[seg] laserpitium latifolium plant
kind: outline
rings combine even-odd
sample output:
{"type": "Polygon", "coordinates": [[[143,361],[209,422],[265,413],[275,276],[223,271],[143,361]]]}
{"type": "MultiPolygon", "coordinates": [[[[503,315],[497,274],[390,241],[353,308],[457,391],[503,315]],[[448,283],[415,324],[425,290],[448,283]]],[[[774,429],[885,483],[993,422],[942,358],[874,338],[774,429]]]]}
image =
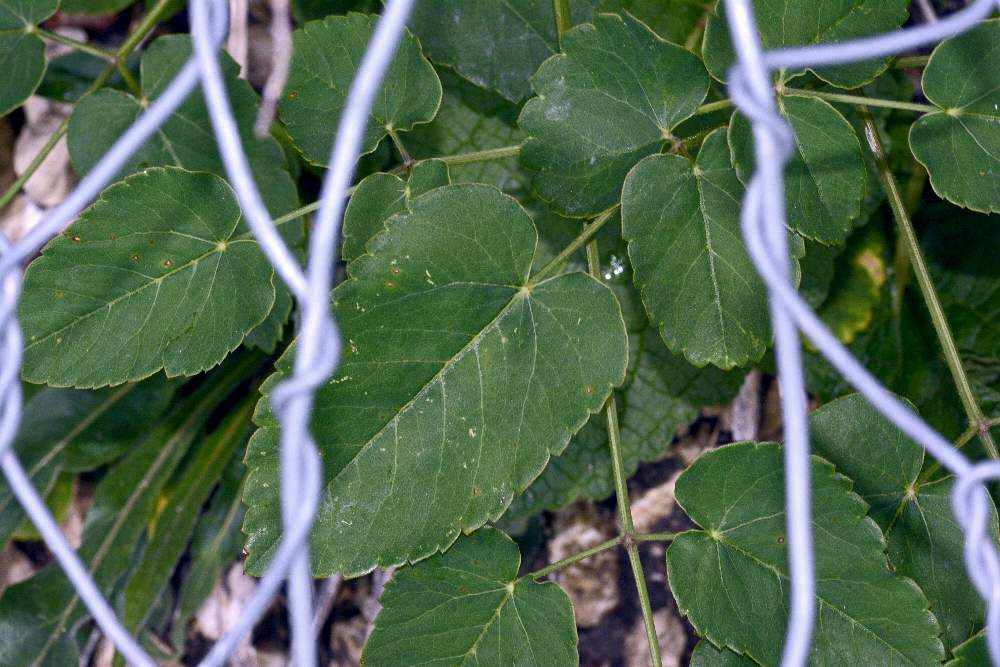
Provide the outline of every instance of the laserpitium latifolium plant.
{"type": "MultiPolygon", "coordinates": [[[[345,212],[339,283],[329,298],[344,344],[342,364],[316,397],[312,429],[323,460],[324,491],[310,546],[315,577],[356,576],[395,567],[363,653],[364,664],[574,665],[580,661],[573,606],[549,575],[606,550],[621,548],[631,570],[653,665],[661,661],[642,553],[648,543],[666,543],[666,582],[678,608],[700,638],[689,659],[693,665],[777,665],[786,624],[788,581],[781,443],[743,441],[705,450],[676,479],[675,495],[689,530],[637,533],[631,513],[628,479],[641,464],[669,456],[675,433],[733,399],[749,369],[773,370],[767,296],[740,237],[739,205],[755,161],[751,126],[726,97],[726,77],[734,57],[725,18],[708,0],[421,0],[371,113],[357,180],[345,212]],[[609,499],[618,512],[614,538],[547,566],[533,546],[548,513],[576,499],[609,499]]],[[[216,148],[204,99],[196,93],[162,126],[93,205],[27,267],[20,313],[25,335],[24,389],[29,398],[16,450],[56,514],[65,515],[81,487],[92,490],[78,554],[131,632],[162,660],[190,659],[189,625],[219,577],[244,549],[247,573],[263,573],[281,537],[277,424],[268,399],[295,359],[293,303],[246,225],[216,148]]],[[[841,341],[934,426],[980,457],[1000,457],[990,429],[1000,423],[1000,267],[992,256],[1000,240],[1000,21],[994,19],[923,54],[777,74],[778,110],[796,131],[795,151],[787,170],[788,237],[798,286],[841,341]]],[[[983,604],[963,572],[963,535],[948,506],[953,481],[810,351],[807,355],[808,389],[817,406],[811,417],[817,623],[812,658],[816,664],[984,665],[983,604]]],[[[0,0],[1,113],[16,127],[31,94],[71,103],[73,112],[0,198],[5,207],[64,136],[73,170],[82,178],[181,68],[193,50],[179,2],[170,0],[0,0]],[[117,16],[129,33],[91,31],[85,42],[53,31],[60,16],[117,16]],[[46,58],[45,43],[61,45],[64,54],[46,58]]],[[[286,241],[303,251],[336,122],[382,6],[374,0],[297,0],[290,75],[269,137],[253,134],[260,96],[227,56],[222,70],[252,170],[286,241]]],[[[95,631],[76,592],[54,564],[0,593],[0,665],[77,665],[95,631]]],[[[822,43],[885,32],[925,18],[905,0],[758,0],[755,5],[765,48],[822,43]]],[[[8,487],[0,485],[0,539],[22,546],[36,538],[8,487]]]]}

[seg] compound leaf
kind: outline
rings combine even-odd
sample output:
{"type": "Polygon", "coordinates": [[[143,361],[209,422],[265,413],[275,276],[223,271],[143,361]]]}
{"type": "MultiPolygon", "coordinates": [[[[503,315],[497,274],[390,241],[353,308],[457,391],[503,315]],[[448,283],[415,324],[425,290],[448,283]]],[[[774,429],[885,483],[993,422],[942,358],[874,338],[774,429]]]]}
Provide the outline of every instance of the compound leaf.
{"type": "Polygon", "coordinates": [[[623,236],[629,243],[629,254],[645,307],[668,347],[699,367],[710,363],[726,370],[761,358],[770,336],[766,294],[741,240],[739,214],[743,188],[730,164],[724,133],[720,129],[705,139],[696,164],[681,156],[650,156],[631,170],[623,189],[622,204],[623,236]]]}
{"type": "Polygon", "coordinates": [[[1000,212],[1000,73],[993,64],[1000,49],[1000,20],[990,20],[967,32],[944,41],[935,49],[924,71],[922,83],[924,96],[942,110],[924,115],[913,124],[910,133],[910,144],[915,157],[926,167],[934,190],[942,197],[960,206],[982,212],[1000,212]]]}
{"type": "MultiPolygon", "coordinates": [[[[834,401],[813,412],[810,419],[813,451],[828,460],[853,481],[854,489],[870,506],[869,514],[886,533],[889,559],[895,571],[914,580],[925,593],[940,624],[946,646],[951,648],[966,640],[984,621],[984,603],[965,574],[963,550],[964,534],[952,511],[950,497],[953,482],[951,478],[924,484],[918,478],[925,459],[923,449],[905,436],[882,416],[861,395],[854,394],[834,401]]],[[[990,533],[997,535],[997,514],[991,503],[990,533]]]]}
{"type": "MultiPolygon", "coordinates": [[[[759,34],[765,49],[772,49],[844,41],[891,31],[901,26],[908,18],[909,0],[833,0],[825,3],[812,0],[754,0],[754,5],[759,34]]],[[[729,68],[735,60],[728,23],[721,0],[707,22],[702,51],[706,66],[714,77],[721,81],[726,81],[729,68]]],[[[872,80],[887,68],[888,59],[880,59],[830,67],[810,68],[820,77],[831,84],[844,88],[857,88],[872,80]]],[[[784,72],[786,80],[803,70],[784,72]]]]}
{"type": "MultiPolygon", "coordinates": [[[[687,616],[702,637],[743,654],[764,665],[778,665],[788,613],[787,600],[789,582],[786,541],[782,449],[778,444],[739,443],[706,452],[676,480],[676,500],[702,529],[683,533],[674,540],[667,552],[668,578],[680,610],[687,616]]],[[[927,600],[910,579],[892,573],[885,558],[886,543],[879,528],[866,514],[866,503],[850,489],[850,480],[834,472],[832,464],[813,456],[811,469],[813,519],[817,575],[815,631],[810,661],[819,664],[878,664],[919,665],[938,664],[944,657],[937,620],[928,610],[927,600]]]]}
{"type": "Polygon", "coordinates": [[[272,268],[254,240],[236,234],[241,213],[232,189],[218,176],[171,168],[146,170],[112,186],[67,231],[50,242],[27,270],[20,312],[26,340],[23,377],[57,386],[97,387],[141,379],[164,368],[168,376],[192,375],[218,365],[271,310],[275,296],[272,268]]]}
{"type": "MultiPolygon", "coordinates": [[[[313,418],[313,434],[324,456],[326,483],[312,544],[314,572],[353,574],[423,558],[449,546],[462,531],[469,532],[504,513],[512,498],[541,473],[551,454],[558,454],[625,375],[627,342],[620,308],[610,290],[585,274],[571,273],[534,284],[527,282],[537,235],[529,217],[514,200],[487,185],[450,185],[412,199],[408,212],[395,215],[348,268],[349,279],[333,292],[333,307],[346,346],[337,377],[319,391],[313,418]]],[[[279,538],[277,425],[264,398],[256,419],[262,427],[253,437],[246,462],[252,470],[246,493],[249,569],[261,572],[279,538]]],[[[278,363],[278,373],[264,385],[266,397],[290,367],[291,352],[278,363]]]]}
{"type": "Polygon", "coordinates": [[[515,665],[557,667],[578,665],[576,625],[569,597],[553,582],[537,583],[529,577],[517,577],[521,559],[517,545],[505,533],[493,528],[484,528],[459,540],[447,552],[398,571],[387,585],[380,600],[382,607],[363,653],[363,664],[372,667],[405,664],[437,664],[495,666],[515,665]]]}
{"type": "MultiPolygon", "coordinates": [[[[866,171],[857,134],[847,120],[826,101],[810,98],[785,96],[778,99],[782,115],[790,122],[796,136],[796,149],[785,171],[785,202],[789,227],[805,237],[827,244],[838,244],[844,241],[860,211],[866,187],[866,171]]],[[[729,138],[734,164],[742,182],[747,183],[755,170],[752,129],[748,120],[741,114],[735,114],[730,124],[729,138]]]]}
{"type": "Polygon", "coordinates": [[[689,51],[660,39],[646,25],[628,15],[600,14],[591,23],[578,26],[562,35],[563,52],[544,62],[531,81],[537,96],[526,103],[518,123],[530,135],[522,151],[523,164],[538,171],[533,183],[540,196],[564,214],[581,217],[600,212],[618,201],[626,174],[642,158],[657,151],[676,125],[693,114],[707,94],[709,80],[701,61],[689,51]]]}
{"type": "MultiPolygon", "coordinates": [[[[432,3],[416,3],[409,24],[432,60],[437,63],[453,67],[460,75],[479,86],[497,92],[511,102],[518,102],[530,94],[529,78],[544,60],[560,51],[553,3],[534,0],[438,0],[432,3]]],[[[579,0],[573,3],[574,18],[587,20],[592,16],[594,0],[579,0]]]]}
{"type": "Polygon", "coordinates": [[[0,0],[0,66],[5,73],[4,83],[0,88],[0,118],[19,106],[34,92],[43,79],[46,68],[44,51],[45,45],[41,38],[31,30],[57,11],[59,5],[58,0],[0,0]]]}
{"type": "MultiPolygon", "coordinates": [[[[346,101],[347,92],[379,18],[375,15],[352,13],[345,16],[328,16],[324,21],[312,21],[294,32],[292,61],[286,91],[280,102],[280,112],[293,142],[306,159],[317,165],[327,165],[337,122],[346,101]]],[[[434,118],[441,100],[441,84],[432,66],[422,54],[417,40],[406,31],[382,85],[382,93],[376,97],[363,142],[362,153],[372,152],[389,130],[407,131],[419,123],[427,123],[434,118]]]]}

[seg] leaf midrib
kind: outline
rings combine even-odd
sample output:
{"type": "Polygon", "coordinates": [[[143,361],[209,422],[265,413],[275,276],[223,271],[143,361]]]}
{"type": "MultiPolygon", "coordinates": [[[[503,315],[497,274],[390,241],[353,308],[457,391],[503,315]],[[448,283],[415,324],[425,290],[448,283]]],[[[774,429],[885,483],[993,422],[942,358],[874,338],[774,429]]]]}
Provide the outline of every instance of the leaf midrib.
{"type": "MultiPolygon", "coordinates": [[[[111,300],[103,303],[91,310],[86,312],[59,328],[43,336],[26,343],[25,350],[29,350],[37,346],[92,317],[106,309],[112,308],[124,299],[130,298],[155,285],[161,283],[178,272],[185,270],[202,262],[211,255],[216,253],[223,255],[232,246],[238,243],[257,243],[251,239],[246,239],[239,237],[232,237],[225,241],[227,247],[221,250],[215,245],[208,251],[170,270],[159,277],[153,278],[136,289],[125,292],[111,300]]],[[[103,268],[115,269],[119,268],[106,265],[94,265],[103,268]]]]}

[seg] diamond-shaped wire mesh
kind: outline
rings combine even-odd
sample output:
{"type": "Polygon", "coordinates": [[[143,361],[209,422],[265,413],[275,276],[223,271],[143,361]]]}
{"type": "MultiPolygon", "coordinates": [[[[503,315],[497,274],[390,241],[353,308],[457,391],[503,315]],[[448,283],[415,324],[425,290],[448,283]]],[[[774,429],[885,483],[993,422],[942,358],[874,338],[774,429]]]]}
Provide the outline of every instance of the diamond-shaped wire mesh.
{"type": "MultiPolygon", "coordinates": [[[[216,54],[227,32],[228,0],[193,0],[190,8],[194,54],[164,92],[111,148],[71,194],[26,236],[13,244],[0,234],[0,329],[3,333],[0,387],[0,466],[15,494],[97,622],[131,665],[150,667],[156,664],[121,624],[67,541],[11,448],[20,422],[22,401],[19,379],[24,345],[16,313],[22,278],[22,265],[91,203],[135,152],[201,83],[225,167],[252,232],[299,305],[298,349],[293,376],[273,392],[273,408],[281,424],[281,498],[284,535],[271,564],[235,626],[218,641],[200,665],[223,665],[242,637],[252,629],[283,582],[288,582],[293,662],[300,667],[315,665],[308,539],[321,491],[319,458],[308,428],[314,392],[337,367],[341,343],[328,307],[339,227],[370,109],[397,46],[414,0],[388,0],[374,35],[353,82],[340,122],[311,238],[307,265],[303,267],[281,240],[255,184],[236,128],[216,54]]],[[[738,59],[730,74],[729,93],[738,107],[753,123],[757,168],[747,188],[742,209],[743,236],[750,255],[769,290],[784,422],[786,510],[791,579],[791,608],[782,665],[795,666],[807,663],[815,613],[813,555],[811,531],[807,410],[799,336],[804,333],[839,372],[884,415],[934,456],[957,478],[952,500],[955,515],[966,533],[965,558],[969,576],[987,604],[987,643],[993,663],[1000,666],[1000,556],[988,536],[986,481],[1000,479],[1000,461],[971,462],[887,390],[840,344],[796,291],[790,280],[784,206],[784,166],[795,143],[791,128],[778,113],[770,78],[773,70],[840,64],[886,56],[933,43],[974,27],[1000,6],[1000,0],[978,0],[944,20],[879,36],[832,44],[763,51],[750,0],[723,0],[738,59]]]]}

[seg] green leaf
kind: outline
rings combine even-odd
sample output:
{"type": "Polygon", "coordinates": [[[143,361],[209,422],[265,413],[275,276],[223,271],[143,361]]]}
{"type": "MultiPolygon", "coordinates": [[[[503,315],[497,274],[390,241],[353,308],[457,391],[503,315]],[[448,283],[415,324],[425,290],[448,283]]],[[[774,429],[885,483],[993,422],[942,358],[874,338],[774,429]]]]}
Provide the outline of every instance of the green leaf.
{"type": "MultiPolygon", "coordinates": [[[[707,451],[676,480],[676,499],[702,530],[687,531],[676,538],[667,551],[668,582],[680,608],[703,638],[745,654],[764,665],[778,665],[787,619],[788,574],[783,481],[782,448],[775,444],[740,443],[707,451]]],[[[944,657],[937,621],[927,608],[927,600],[910,579],[891,573],[885,558],[886,543],[875,523],[865,515],[866,503],[851,491],[849,479],[835,473],[832,465],[814,456],[811,464],[814,548],[816,555],[816,625],[810,661],[819,664],[873,664],[926,665],[939,663],[944,657]]]]}
{"type": "MultiPolygon", "coordinates": [[[[349,279],[333,292],[333,305],[346,349],[336,378],[317,393],[312,430],[325,461],[326,484],[312,542],[313,568],[319,577],[338,572],[348,575],[423,558],[449,546],[461,531],[469,532],[504,513],[514,494],[523,491],[604,401],[626,372],[626,336],[619,307],[611,291],[585,274],[571,273],[533,284],[527,281],[537,236],[530,219],[517,202],[486,185],[455,185],[438,188],[410,201],[410,212],[396,215],[348,268],[349,279]]],[[[251,442],[246,462],[252,471],[246,492],[249,571],[260,572],[279,538],[277,427],[266,398],[291,365],[291,352],[279,361],[277,374],[266,383],[256,421],[262,426],[251,442]]]]}
{"type": "MultiPolygon", "coordinates": [[[[173,386],[159,377],[138,384],[134,383],[97,391],[43,388],[25,403],[20,429],[13,446],[33,485],[44,495],[51,489],[61,470],[79,471],[90,470],[123,454],[136,438],[145,432],[151,420],[156,419],[166,407],[173,394],[173,386]]],[[[26,515],[4,479],[0,481],[0,544],[4,544],[26,515]]]]}
{"type": "MultiPolygon", "coordinates": [[[[144,437],[138,441],[127,456],[110,468],[97,485],[92,506],[88,511],[78,556],[102,593],[109,595],[120,577],[131,564],[133,553],[143,534],[159,493],[218,403],[244,376],[248,366],[246,359],[230,365],[201,386],[197,392],[176,405],[161,422],[147,426],[144,437]]],[[[71,665],[80,661],[74,631],[86,617],[87,612],[76,591],[54,561],[30,579],[6,589],[0,596],[0,665],[71,665]]]]}
{"type": "Polygon", "coordinates": [[[963,207],[983,212],[1000,212],[1000,84],[1000,73],[993,65],[1000,46],[1000,19],[983,22],[972,30],[942,42],[934,51],[924,71],[922,85],[924,96],[942,110],[924,115],[913,124],[910,134],[910,143],[914,156],[927,168],[933,188],[941,197],[963,207]]]}
{"type": "MultiPolygon", "coordinates": [[[[739,372],[726,373],[714,368],[697,369],[665,348],[655,328],[649,328],[629,335],[630,359],[625,381],[616,393],[624,470],[626,477],[634,474],[641,462],[656,460],[665,452],[678,428],[695,420],[702,405],[715,405],[727,402],[738,390],[742,378],[739,372]]],[[[580,497],[603,499],[614,493],[612,461],[609,452],[605,416],[602,412],[593,416],[561,455],[552,459],[540,477],[521,495],[517,497],[505,515],[507,519],[529,516],[545,510],[557,509],[580,497]]]]}
{"type": "Polygon", "coordinates": [[[817,312],[838,339],[845,343],[851,343],[859,333],[867,330],[871,327],[887,276],[886,239],[884,230],[879,224],[869,224],[851,236],[836,266],[829,293],[817,312]]]}
{"type": "Polygon", "coordinates": [[[364,650],[362,662],[369,667],[409,664],[557,667],[578,665],[576,625],[569,597],[553,582],[537,583],[529,577],[517,577],[521,559],[517,545],[500,530],[484,528],[460,540],[447,552],[397,572],[387,585],[380,600],[382,607],[364,650]]]}
{"type": "MultiPolygon", "coordinates": [[[[838,42],[888,32],[900,27],[908,18],[909,0],[833,0],[825,3],[812,0],[755,0],[754,5],[759,34],[765,49],[838,42]]],[[[724,82],[735,57],[729,35],[729,27],[721,1],[707,22],[702,52],[707,68],[715,78],[724,82]]],[[[887,68],[888,58],[831,67],[810,68],[816,75],[834,85],[844,88],[856,88],[872,80],[887,68]]],[[[786,80],[805,70],[783,72],[782,77],[786,80]]]]}
{"type": "Polygon", "coordinates": [[[43,41],[32,31],[33,27],[55,13],[59,5],[58,0],[0,0],[0,67],[5,74],[3,84],[0,88],[0,117],[21,105],[35,90],[42,81],[46,68],[43,41]]]}
{"type": "MultiPolygon", "coordinates": [[[[44,77],[35,94],[62,102],[75,103],[86,93],[93,80],[97,78],[107,66],[107,61],[94,55],[77,51],[71,51],[50,60],[44,77]]],[[[122,90],[126,85],[117,71],[108,78],[103,88],[122,90]]],[[[128,60],[129,69],[134,69],[131,65],[139,61],[137,54],[133,54],[128,60]]]]}
{"type": "Polygon", "coordinates": [[[103,16],[116,13],[132,4],[136,0],[61,0],[60,5],[60,10],[67,14],[78,15],[103,16]]]}
{"type": "MultiPolygon", "coordinates": [[[[479,88],[442,69],[439,73],[444,90],[441,106],[436,117],[431,123],[417,127],[407,136],[406,146],[413,157],[421,158],[468,153],[521,144],[525,134],[516,127],[518,108],[498,95],[479,88]]],[[[450,166],[450,171],[453,182],[479,182],[495,185],[508,194],[519,195],[530,191],[530,176],[523,171],[516,156],[499,160],[490,160],[450,166]]]]}
{"type": "Polygon", "coordinates": [[[171,641],[174,647],[184,647],[188,624],[209,596],[225,570],[239,554],[242,535],[240,529],[245,510],[241,496],[245,469],[240,459],[233,459],[226,471],[219,488],[204,514],[195,526],[190,549],[190,564],[177,596],[176,608],[171,625],[171,641]]]}
{"type": "MultiPolygon", "coordinates": [[[[139,115],[149,100],[155,100],[189,59],[192,52],[191,39],[186,35],[167,35],[154,40],[143,54],[140,67],[144,102],[125,92],[103,89],[84,98],[79,102],[70,117],[67,140],[72,162],[78,174],[86,174],[139,115]]],[[[280,216],[296,208],[299,202],[295,184],[288,173],[285,155],[277,141],[270,137],[258,139],[253,130],[260,99],[246,80],[239,78],[239,66],[224,52],[219,61],[242,143],[246,151],[251,172],[260,189],[263,200],[272,216],[280,216]]],[[[143,146],[122,170],[123,177],[151,167],[174,166],[193,171],[207,171],[226,179],[226,172],[216,144],[203,94],[192,94],[143,146]]],[[[247,337],[247,344],[272,352],[281,336],[281,328],[291,310],[291,297],[284,284],[278,281],[274,306],[263,323],[247,337]]],[[[296,251],[303,242],[304,234],[301,219],[286,223],[281,229],[282,238],[296,251]]]]}
{"type": "MultiPolygon", "coordinates": [[[[431,59],[440,64],[451,66],[462,76],[480,87],[495,91],[512,102],[518,102],[530,94],[529,78],[544,60],[560,51],[553,2],[533,0],[437,0],[432,3],[416,3],[409,24],[431,59]]],[[[574,22],[589,20],[593,12],[594,0],[578,0],[572,4],[574,22]]]]}
{"type": "Polygon", "coordinates": [[[123,594],[124,599],[123,624],[136,637],[146,627],[156,602],[161,596],[177,563],[186,550],[191,536],[200,517],[201,509],[238,448],[246,442],[250,432],[253,402],[248,394],[239,405],[228,411],[225,418],[214,430],[203,437],[193,447],[192,453],[175,478],[161,493],[149,522],[148,537],[139,562],[125,584],[123,594]]]}
{"type": "Polygon", "coordinates": [[[273,270],[254,240],[236,234],[241,213],[232,189],[218,176],[170,168],[146,170],[112,186],[67,231],[50,242],[27,270],[20,310],[26,341],[23,375],[27,380],[59,386],[96,387],[140,379],[164,369],[168,377],[195,374],[217,365],[268,315],[274,302],[273,270]]]}
{"type": "MultiPolygon", "coordinates": [[[[889,559],[895,572],[913,579],[927,596],[932,610],[942,627],[943,640],[948,648],[965,641],[984,621],[984,603],[965,574],[963,550],[964,534],[952,511],[950,497],[953,481],[949,479],[927,483],[918,481],[925,456],[921,447],[907,438],[883,417],[860,395],[854,394],[830,403],[813,412],[810,419],[813,451],[828,460],[853,481],[854,489],[870,506],[869,514],[887,534],[889,559]]],[[[991,502],[990,532],[996,537],[998,531],[996,511],[991,502]]]]}
{"type": "Polygon", "coordinates": [[[697,644],[691,656],[689,667],[755,667],[758,663],[747,657],[730,650],[717,648],[708,641],[700,640],[697,644]]]}
{"type": "MultiPolygon", "coordinates": [[[[827,102],[812,98],[786,96],[778,98],[781,112],[795,131],[796,149],[785,171],[785,201],[789,227],[806,237],[827,244],[838,244],[844,241],[860,211],[866,183],[866,171],[857,134],[847,120],[827,102]]],[[[742,182],[747,183],[755,170],[752,129],[748,120],[741,114],[734,114],[729,129],[729,138],[734,164],[742,182]]]]}
{"type": "Polygon", "coordinates": [[[931,222],[921,240],[926,252],[928,263],[948,321],[963,358],[994,365],[1000,364],[1000,267],[997,263],[995,250],[1000,242],[1000,227],[995,219],[988,216],[956,213],[953,209],[935,208],[926,216],[931,222]]]}
{"type": "Polygon", "coordinates": [[[628,173],[622,196],[623,235],[629,243],[629,254],[646,309],[668,347],[697,366],[713,364],[726,370],[761,358],[770,337],[766,293],[743,245],[740,233],[739,211],[743,188],[730,165],[724,132],[718,130],[705,139],[696,164],[681,156],[650,156],[628,173]]]}
{"type": "Polygon", "coordinates": [[[711,0],[600,0],[598,7],[601,12],[623,13],[627,12],[642,21],[664,39],[682,46],[705,14],[711,0]]]}
{"type": "Polygon", "coordinates": [[[974,636],[954,650],[954,658],[950,661],[946,663],[945,667],[978,667],[991,664],[991,659],[988,652],[985,637],[985,631],[981,630],[974,636]]]}
{"type": "MultiPolygon", "coordinates": [[[[345,16],[329,16],[325,20],[310,22],[294,33],[290,75],[279,109],[292,140],[305,158],[316,165],[326,165],[329,159],[337,122],[346,101],[348,89],[374,30],[378,16],[352,13],[345,16]]],[[[420,123],[427,123],[434,118],[441,100],[441,85],[431,65],[421,53],[417,40],[407,32],[403,37],[372,109],[363,143],[362,154],[373,151],[389,129],[405,131],[420,123]]]]}
{"type": "Polygon", "coordinates": [[[606,14],[595,16],[593,24],[579,25],[563,35],[563,53],[544,62],[531,81],[538,96],[527,101],[518,123],[530,136],[523,147],[522,160],[527,167],[538,171],[534,184],[540,196],[561,212],[579,218],[600,212],[618,201],[626,174],[642,158],[657,151],[676,126],[694,113],[707,94],[709,79],[700,60],[688,51],[660,39],[642,23],[632,17],[606,14]]]}
{"type": "Polygon", "coordinates": [[[367,242],[384,228],[385,222],[394,215],[406,211],[411,198],[432,189],[449,183],[447,166],[442,162],[434,160],[419,163],[413,168],[408,183],[394,174],[378,172],[365,177],[357,186],[346,208],[343,226],[343,240],[342,259],[349,263],[364,253],[367,242]]]}

